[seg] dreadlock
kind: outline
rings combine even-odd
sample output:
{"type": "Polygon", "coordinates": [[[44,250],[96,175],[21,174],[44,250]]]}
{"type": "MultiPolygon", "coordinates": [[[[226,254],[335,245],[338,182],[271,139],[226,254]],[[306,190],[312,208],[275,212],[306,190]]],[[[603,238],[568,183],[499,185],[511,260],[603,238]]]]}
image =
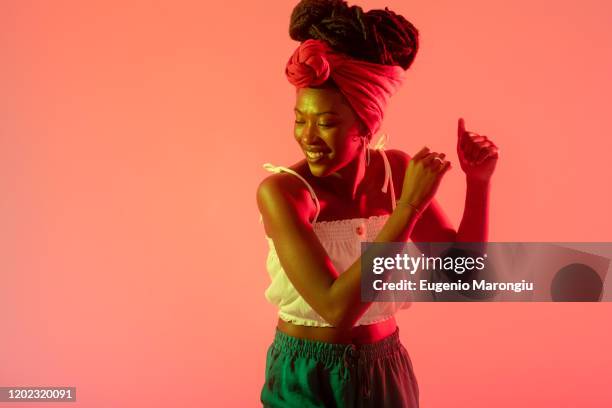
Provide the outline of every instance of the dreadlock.
{"type": "Polygon", "coordinates": [[[418,30],[402,16],[393,12],[386,7],[384,10],[376,9],[365,12],[358,6],[349,6],[344,0],[302,0],[294,8],[291,15],[289,31],[290,37],[294,40],[302,42],[308,39],[325,40],[334,50],[368,62],[389,65],[400,65],[405,71],[411,66],[418,49],[418,30]]]}

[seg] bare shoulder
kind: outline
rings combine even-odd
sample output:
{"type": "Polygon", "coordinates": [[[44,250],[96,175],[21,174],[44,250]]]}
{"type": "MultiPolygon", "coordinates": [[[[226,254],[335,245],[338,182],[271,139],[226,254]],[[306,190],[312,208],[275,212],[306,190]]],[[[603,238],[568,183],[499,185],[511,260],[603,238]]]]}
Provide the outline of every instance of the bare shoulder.
{"type": "MultiPolygon", "coordinates": [[[[309,191],[304,182],[294,175],[286,172],[272,174],[263,179],[257,187],[256,198],[258,207],[264,221],[268,235],[272,231],[268,231],[268,225],[285,222],[291,217],[295,220],[308,221],[311,215],[314,215],[315,207],[309,191]]],[[[297,170],[292,165],[291,170],[297,170]]]]}
{"type": "Polygon", "coordinates": [[[396,187],[398,197],[400,195],[403,183],[404,176],[409,163],[412,156],[402,150],[394,149],[384,150],[389,160],[393,176],[394,184],[396,187]]]}
{"type": "Polygon", "coordinates": [[[390,150],[385,150],[388,156],[391,165],[393,166],[394,163],[398,165],[403,165],[403,167],[407,166],[407,165],[411,158],[411,155],[401,150],[397,149],[388,149],[390,150]]]}
{"type": "MultiPolygon", "coordinates": [[[[261,181],[257,188],[257,194],[258,200],[275,199],[283,198],[289,201],[300,201],[309,191],[304,182],[294,175],[284,171],[283,172],[275,173],[269,175],[261,181]]],[[[295,171],[303,177],[303,170],[298,164],[288,167],[288,168],[295,171]]]]}

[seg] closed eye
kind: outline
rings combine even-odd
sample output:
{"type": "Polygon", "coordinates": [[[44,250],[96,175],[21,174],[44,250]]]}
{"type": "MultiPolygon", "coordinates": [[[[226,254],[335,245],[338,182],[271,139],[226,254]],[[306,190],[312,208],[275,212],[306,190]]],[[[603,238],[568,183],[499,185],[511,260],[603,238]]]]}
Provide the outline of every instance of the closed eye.
{"type": "MultiPolygon", "coordinates": [[[[328,128],[334,127],[336,125],[332,123],[321,123],[317,126],[328,128]]],[[[299,124],[304,124],[305,122],[296,120],[294,123],[299,124]]]]}

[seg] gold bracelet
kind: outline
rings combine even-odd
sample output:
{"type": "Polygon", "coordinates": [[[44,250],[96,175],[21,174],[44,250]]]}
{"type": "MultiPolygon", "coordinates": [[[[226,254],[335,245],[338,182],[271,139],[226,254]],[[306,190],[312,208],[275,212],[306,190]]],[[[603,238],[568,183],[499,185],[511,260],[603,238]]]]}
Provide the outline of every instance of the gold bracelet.
{"type": "Polygon", "coordinates": [[[422,210],[418,208],[414,205],[410,203],[408,203],[404,204],[402,200],[398,200],[397,203],[398,204],[407,205],[411,207],[417,214],[417,215],[419,218],[422,214],[423,210],[422,210]]]}

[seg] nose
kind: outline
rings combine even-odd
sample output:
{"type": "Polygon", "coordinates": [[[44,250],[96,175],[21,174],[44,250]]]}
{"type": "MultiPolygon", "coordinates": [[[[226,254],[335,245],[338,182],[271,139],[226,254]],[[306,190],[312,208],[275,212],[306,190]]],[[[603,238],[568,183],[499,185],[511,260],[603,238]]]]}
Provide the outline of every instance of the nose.
{"type": "Polygon", "coordinates": [[[315,142],[319,138],[317,126],[309,122],[306,122],[299,131],[299,135],[298,135],[304,145],[315,144],[311,142],[315,142]]]}

